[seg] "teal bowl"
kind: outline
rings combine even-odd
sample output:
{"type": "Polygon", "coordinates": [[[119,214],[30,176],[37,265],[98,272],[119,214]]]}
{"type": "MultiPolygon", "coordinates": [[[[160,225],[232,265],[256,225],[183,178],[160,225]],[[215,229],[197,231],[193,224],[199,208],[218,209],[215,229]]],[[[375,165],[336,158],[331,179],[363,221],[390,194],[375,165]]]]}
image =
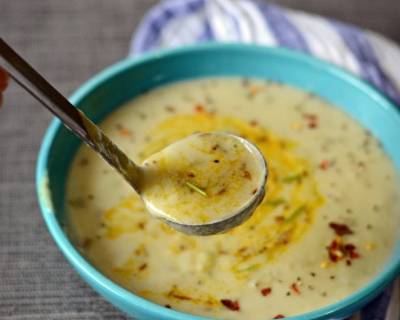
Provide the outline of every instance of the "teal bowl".
{"type": "MultiPolygon", "coordinates": [[[[381,141],[386,151],[400,173],[400,114],[396,106],[367,84],[342,70],[332,65],[304,55],[281,49],[231,44],[211,44],[157,52],[137,59],[128,59],[114,65],[101,72],[79,88],[70,98],[71,102],[83,110],[93,121],[100,121],[123,103],[148,90],[164,84],[192,78],[224,76],[237,76],[267,79],[291,85],[316,94],[337,106],[366,127],[381,141]]],[[[63,254],[85,281],[107,300],[121,310],[137,319],[148,320],[192,320],[204,318],[168,309],[140,297],[126,290],[113,282],[98,271],[83,257],[70,241],[64,231],[65,219],[64,200],[66,180],[70,164],[81,142],[61,125],[58,120],[53,120],[45,135],[39,154],[36,177],[37,191],[43,217],[52,236],[63,254]]],[[[400,260],[400,240],[392,255],[380,273],[360,290],[338,302],[317,310],[290,318],[300,320],[325,319],[341,319],[357,311],[382,291],[399,274],[400,260]]]]}

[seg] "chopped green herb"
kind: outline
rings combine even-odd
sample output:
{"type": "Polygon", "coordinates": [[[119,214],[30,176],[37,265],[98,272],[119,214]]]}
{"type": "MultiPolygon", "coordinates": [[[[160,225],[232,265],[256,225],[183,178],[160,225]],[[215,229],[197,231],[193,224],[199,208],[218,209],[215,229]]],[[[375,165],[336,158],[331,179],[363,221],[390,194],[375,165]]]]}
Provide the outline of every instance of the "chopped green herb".
{"type": "Polygon", "coordinates": [[[307,206],[303,205],[294,210],[293,213],[288,217],[287,217],[285,222],[288,223],[294,221],[299,216],[306,211],[306,207],[307,206]]]}
{"type": "Polygon", "coordinates": [[[253,264],[249,266],[248,266],[238,269],[238,272],[250,272],[258,269],[261,266],[258,264],[253,264]]]}
{"type": "Polygon", "coordinates": [[[285,199],[281,198],[276,198],[278,199],[273,199],[266,201],[266,204],[273,207],[276,207],[283,204],[285,204],[288,202],[285,199]]]}
{"type": "Polygon", "coordinates": [[[204,196],[207,196],[207,194],[204,190],[192,183],[188,181],[186,181],[185,184],[190,188],[196,192],[204,196]]]}
{"type": "Polygon", "coordinates": [[[286,183],[299,182],[301,181],[304,175],[304,173],[302,172],[294,175],[291,175],[287,176],[282,179],[282,182],[286,183]]]}

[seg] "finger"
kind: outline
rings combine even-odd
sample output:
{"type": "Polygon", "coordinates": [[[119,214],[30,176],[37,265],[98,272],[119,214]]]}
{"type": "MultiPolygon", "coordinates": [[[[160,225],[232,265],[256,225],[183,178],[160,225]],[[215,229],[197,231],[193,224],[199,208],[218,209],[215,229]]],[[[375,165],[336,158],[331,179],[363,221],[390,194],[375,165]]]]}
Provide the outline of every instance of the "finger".
{"type": "Polygon", "coordinates": [[[7,88],[9,80],[9,77],[6,71],[1,67],[0,68],[0,93],[2,92],[7,88]]]}

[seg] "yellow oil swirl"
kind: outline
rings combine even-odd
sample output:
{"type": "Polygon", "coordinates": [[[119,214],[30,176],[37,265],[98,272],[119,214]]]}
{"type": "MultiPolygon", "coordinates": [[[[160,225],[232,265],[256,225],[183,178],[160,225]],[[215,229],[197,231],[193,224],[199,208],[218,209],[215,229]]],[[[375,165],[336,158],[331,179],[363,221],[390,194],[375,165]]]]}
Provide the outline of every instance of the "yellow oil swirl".
{"type": "MultiPolygon", "coordinates": [[[[141,231],[140,225],[149,222],[158,224],[158,231],[175,241],[166,241],[165,244],[172,253],[177,255],[181,254],[181,245],[185,244],[185,250],[208,252],[203,266],[205,272],[212,269],[230,273],[237,279],[247,279],[250,274],[258,269],[264,264],[273,261],[293,243],[301,239],[313,222],[318,208],[324,203],[324,199],[318,190],[317,183],[313,173],[313,169],[307,161],[296,154],[296,143],[279,137],[268,130],[257,125],[252,125],[236,118],[222,117],[206,113],[191,115],[179,115],[169,118],[151,130],[148,134],[151,139],[142,152],[143,159],[160,150],[169,144],[195,132],[226,131],[242,136],[255,144],[263,154],[267,160],[269,168],[269,176],[266,187],[266,197],[250,219],[242,225],[224,234],[207,237],[195,237],[181,234],[146,214],[144,207],[139,197],[133,196],[123,201],[118,205],[110,209],[103,215],[104,229],[104,235],[109,239],[115,239],[124,234],[134,232],[141,232],[145,235],[147,231],[141,231]],[[228,270],[217,258],[222,255],[230,261],[228,270]]],[[[124,265],[113,271],[124,276],[135,273],[131,259],[124,265]]]]}

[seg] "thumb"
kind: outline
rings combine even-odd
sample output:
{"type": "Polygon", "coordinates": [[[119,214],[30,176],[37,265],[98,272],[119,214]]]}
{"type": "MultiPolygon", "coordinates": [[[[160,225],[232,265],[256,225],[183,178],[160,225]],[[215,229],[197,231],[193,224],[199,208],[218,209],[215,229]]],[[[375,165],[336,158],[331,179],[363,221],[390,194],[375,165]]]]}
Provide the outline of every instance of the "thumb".
{"type": "Polygon", "coordinates": [[[0,66],[0,94],[5,90],[8,85],[9,79],[8,73],[5,70],[5,69],[0,66]]]}
{"type": "Polygon", "coordinates": [[[4,92],[8,85],[9,79],[9,77],[6,71],[0,66],[0,106],[1,106],[3,101],[3,97],[2,93],[4,92]]]}

